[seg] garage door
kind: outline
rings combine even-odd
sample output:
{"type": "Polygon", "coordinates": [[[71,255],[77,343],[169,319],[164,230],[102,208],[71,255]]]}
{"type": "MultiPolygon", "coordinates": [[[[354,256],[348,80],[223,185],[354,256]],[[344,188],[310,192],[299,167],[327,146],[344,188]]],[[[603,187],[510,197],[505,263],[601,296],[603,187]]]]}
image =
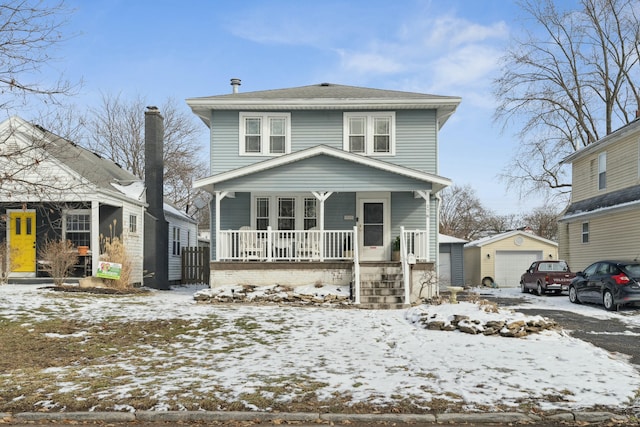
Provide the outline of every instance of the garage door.
{"type": "Polygon", "coordinates": [[[439,270],[439,282],[440,286],[451,286],[451,258],[450,253],[442,253],[442,251],[439,255],[439,262],[438,266],[439,270]]]}
{"type": "Polygon", "coordinates": [[[519,286],[520,278],[523,273],[530,265],[534,261],[542,259],[543,255],[543,251],[496,251],[495,264],[495,278],[496,284],[500,287],[515,287],[519,286]]]}

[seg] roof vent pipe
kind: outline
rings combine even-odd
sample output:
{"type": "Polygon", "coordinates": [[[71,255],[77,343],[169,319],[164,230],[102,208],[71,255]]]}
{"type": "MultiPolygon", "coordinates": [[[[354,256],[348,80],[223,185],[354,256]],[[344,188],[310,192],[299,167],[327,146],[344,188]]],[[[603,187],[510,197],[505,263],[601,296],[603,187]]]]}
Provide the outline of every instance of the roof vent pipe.
{"type": "Polygon", "coordinates": [[[237,78],[231,78],[232,93],[236,94],[237,92],[238,94],[238,89],[241,84],[241,79],[237,78]]]}

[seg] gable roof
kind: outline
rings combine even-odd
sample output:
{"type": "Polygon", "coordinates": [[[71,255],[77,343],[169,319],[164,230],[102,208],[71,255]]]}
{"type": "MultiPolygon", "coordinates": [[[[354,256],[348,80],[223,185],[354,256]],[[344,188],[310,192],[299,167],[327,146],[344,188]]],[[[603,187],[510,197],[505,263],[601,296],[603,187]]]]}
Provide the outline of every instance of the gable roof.
{"type": "Polygon", "coordinates": [[[442,234],[440,233],[438,238],[438,242],[441,244],[464,244],[468,242],[468,241],[463,239],[448,235],[442,234]]]}
{"type": "Polygon", "coordinates": [[[436,109],[439,122],[442,127],[448,118],[455,110],[461,101],[460,97],[443,96],[409,92],[340,85],[329,83],[321,83],[313,85],[283,89],[235,93],[205,97],[189,98],[185,101],[199,117],[209,126],[210,110],[267,110],[271,111],[286,110],[369,110],[430,109],[436,109]]]}
{"type": "Polygon", "coordinates": [[[537,240],[543,243],[549,244],[554,246],[558,246],[558,243],[544,238],[533,233],[527,232],[520,230],[513,230],[506,232],[497,234],[479,239],[465,244],[464,248],[473,247],[480,247],[505,239],[519,235],[537,240]]]}
{"type": "Polygon", "coordinates": [[[26,143],[31,143],[35,140],[42,142],[42,148],[47,152],[50,159],[55,161],[64,168],[81,179],[106,192],[138,201],[143,201],[144,182],[131,173],[125,170],[115,163],[48,131],[42,127],[29,122],[17,116],[13,116],[0,124],[0,131],[12,132],[14,137],[21,137],[26,143]]]}
{"type": "Polygon", "coordinates": [[[630,133],[640,131],[640,118],[637,118],[608,135],[589,145],[571,154],[560,161],[560,164],[572,163],[577,160],[597,151],[605,148],[609,145],[621,139],[630,133]]]}
{"type": "Polygon", "coordinates": [[[380,160],[356,154],[324,145],[319,145],[310,148],[256,163],[243,167],[200,179],[196,180],[193,185],[196,188],[203,188],[210,192],[214,192],[215,184],[248,175],[274,168],[291,163],[317,156],[324,155],[340,159],[359,164],[426,182],[432,183],[434,193],[452,184],[449,179],[440,176],[393,164],[380,160]]]}

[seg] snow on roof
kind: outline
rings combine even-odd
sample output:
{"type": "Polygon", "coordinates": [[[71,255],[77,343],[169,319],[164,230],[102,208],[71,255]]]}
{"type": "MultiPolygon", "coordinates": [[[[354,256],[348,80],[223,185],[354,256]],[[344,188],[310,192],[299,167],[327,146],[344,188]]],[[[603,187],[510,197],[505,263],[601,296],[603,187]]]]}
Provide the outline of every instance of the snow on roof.
{"type": "Polygon", "coordinates": [[[439,243],[466,243],[469,241],[462,239],[456,237],[443,234],[439,234],[438,240],[439,238],[439,243]]]}

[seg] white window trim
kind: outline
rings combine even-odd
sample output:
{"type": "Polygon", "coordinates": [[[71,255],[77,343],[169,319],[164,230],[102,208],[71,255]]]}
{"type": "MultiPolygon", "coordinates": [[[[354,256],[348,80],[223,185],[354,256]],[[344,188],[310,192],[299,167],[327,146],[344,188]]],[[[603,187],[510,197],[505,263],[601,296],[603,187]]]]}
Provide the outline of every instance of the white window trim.
{"type": "Polygon", "coordinates": [[[90,227],[88,231],[72,231],[78,233],[85,233],[89,235],[89,240],[91,243],[91,222],[93,219],[91,213],[91,209],[72,209],[68,210],[63,210],[62,215],[63,219],[62,230],[63,240],[67,240],[67,219],[69,215],[89,215],[90,227]]]}
{"type": "Polygon", "coordinates": [[[252,112],[239,112],[239,156],[268,156],[275,157],[290,153],[291,151],[291,113],[286,113],[252,112]],[[269,118],[285,118],[285,146],[284,153],[271,153],[269,150],[269,146],[267,138],[269,134],[269,118]],[[261,118],[261,152],[246,152],[245,137],[245,118],[261,118]]]}
{"type": "Polygon", "coordinates": [[[343,150],[348,152],[350,151],[349,138],[349,119],[361,117],[366,119],[365,128],[365,153],[359,153],[368,156],[395,156],[396,146],[396,115],[394,111],[387,112],[347,112],[343,113],[343,150]],[[374,152],[373,132],[374,118],[381,118],[379,117],[390,118],[390,131],[389,152],[374,152]]]}
{"type": "Polygon", "coordinates": [[[588,244],[590,241],[590,226],[589,222],[582,222],[581,225],[581,241],[580,239],[581,244],[588,244]],[[584,228],[585,223],[587,225],[587,229],[585,233],[584,228]],[[586,236],[587,237],[587,241],[585,242],[584,236],[585,237],[586,236]]]}
{"type": "Polygon", "coordinates": [[[172,226],[171,229],[171,244],[172,248],[171,252],[171,256],[176,257],[181,257],[182,247],[181,237],[182,238],[181,228],[177,226],[172,226]],[[175,249],[176,247],[175,243],[177,242],[178,243],[177,250],[177,254],[176,251],[175,249]],[[177,232],[177,240],[176,237],[176,230],[177,232]]]}
{"type": "Polygon", "coordinates": [[[597,173],[598,190],[605,190],[607,187],[607,181],[606,177],[607,167],[607,152],[603,152],[598,155],[598,175],[597,173]],[[605,179],[604,186],[600,186],[600,177],[602,173],[604,173],[605,179]]]}
{"type": "Polygon", "coordinates": [[[135,214],[129,214],[129,223],[128,228],[129,234],[133,235],[137,235],[139,233],[139,229],[137,219],[138,221],[138,216],[135,214]],[[133,223],[135,229],[133,232],[132,229],[132,225],[133,223]],[[134,220],[132,223],[132,219],[134,220]]]}
{"type": "Polygon", "coordinates": [[[316,199],[316,222],[318,227],[319,216],[319,212],[317,211],[320,207],[320,205],[315,197],[309,193],[285,193],[274,195],[271,193],[251,193],[251,221],[250,225],[252,229],[255,229],[256,221],[256,198],[264,198],[269,199],[269,225],[274,230],[278,230],[278,221],[277,204],[278,198],[295,198],[295,230],[304,230],[304,213],[304,198],[316,199]]]}

